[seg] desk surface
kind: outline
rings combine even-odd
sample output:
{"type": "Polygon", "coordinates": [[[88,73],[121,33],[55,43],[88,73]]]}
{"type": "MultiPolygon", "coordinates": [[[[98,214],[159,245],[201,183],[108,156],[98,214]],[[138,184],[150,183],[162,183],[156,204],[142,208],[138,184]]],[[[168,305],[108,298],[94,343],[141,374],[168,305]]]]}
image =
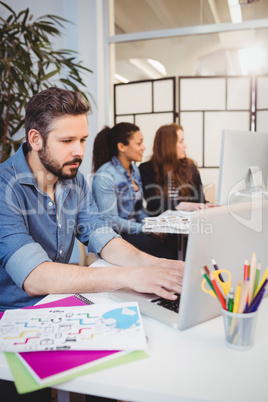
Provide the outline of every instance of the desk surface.
{"type": "MultiPolygon", "coordinates": [[[[262,302],[258,314],[254,348],[247,351],[235,351],[225,346],[222,316],[181,332],[171,329],[149,318],[143,316],[143,321],[146,334],[148,338],[148,358],[96,373],[79,377],[69,382],[59,384],[56,388],[62,390],[95,395],[130,401],[158,402],[213,401],[243,402],[256,400],[259,402],[268,400],[268,392],[266,383],[268,359],[268,296],[262,302]]],[[[12,376],[3,353],[0,353],[0,378],[12,381],[12,376]]],[[[84,295],[96,303],[107,301],[107,293],[84,295]]],[[[44,299],[45,303],[59,298],[59,295],[50,295],[44,299]]]]}

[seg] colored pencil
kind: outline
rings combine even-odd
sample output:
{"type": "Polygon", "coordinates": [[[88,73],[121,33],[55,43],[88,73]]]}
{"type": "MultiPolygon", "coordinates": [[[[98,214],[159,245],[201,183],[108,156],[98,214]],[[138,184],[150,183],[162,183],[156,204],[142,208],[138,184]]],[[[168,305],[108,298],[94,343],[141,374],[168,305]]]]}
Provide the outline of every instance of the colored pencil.
{"type": "Polygon", "coordinates": [[[256,270],[255,281],[254,285],[254,289],[253,293],[255,296],[255,293],[257,289],[259,281],[260,274],[261,268],[261,263],[259,260],[258,266],[256,270]]]}
{"type": "Polygon", "coordinates": [[[250,266],[249,284],[248,299],[248,305],[250,305],[253,299],[254,291],[255,278],[256,274],[256,270],[257,260],[255,252],[253,252],[253,253],[250,266]]]}
{"type": "Polygon", "coordinates": [[[244,283],[249,277],[249,263],[247,258],[246,257],[244,264],[244,283]]]}
{"type": "Polygon", "coordinates": [[[254,291],[254,296],[256,296],[264,282],[268,277],[268,267],[267,267],[262,277],[261,281],[260,281],[258,286],[255,292],[254,291]]]}
{"type": "Polygon", "coordinates": [[[213,291],[216,296],[217,296],[217,295],[213,286],[210,279],[209,278],[207,274],[203,268],[201,267],[200,266],[200,271],[202,275],[206,280],[210,287],[213,291]]]}
{"type": "Polygon", "coordinates": [[[210,279],[214,288],[218,298],[222,306],[222,308],[226,310],[226,306],[225,299],[222,294],[217,284],[216,279],[212,276],[214,275],[210,274],[210,279]]]}
{"type": "MultiPolygon", "coordinates": [[[[218,266],[217,265],[215,260],[211,257],[212,264],[215,270],[219,270],[218,266]]],[[[221,274],[219,274],[219,278],[223,283],[224,281],[224,280],[221,274]]]]}
{"type": "Polygon", "coordinates": [[[231,288],[228,294],[228,305],[226,306],[228,311],[231,312],[233,312],[234,295],[234,292],[232,288],[231,288]]]}
{"type": "Polygon", "coordinates": [[[267,284],[268,280],[268,279],[266,279],[263,284],[256,296],[253,300],[251,304],[248,308],[246,312],[248,313],[256,311],[259,306],[261,301],[263,297],[265,292],[265,288],[267,284]]]}
{"type": "Polygon", "coordinates": [[[210,272],[207,266],[208,265],[204,265],[203,267],[206,272],[208,276],[210,276],[210,272]]]}
{"type": "Polygon", "coordinates": [[[238,311],[238,313],[243,313],[246,307],[248,295],[249,289],[249,279],[247,279],[243,286],[241,293],[240,301],[238,311]]]}
{"type": "Polygon", "coordinates": [[[237,286],[236,289],[234,302],[233,311],[235,313],[237,313],[239,308],[240,299],[242,286],[242,282],[240,281],[239,281],[237,286]]]}
{"type": "MultiPolygon", "coordinates": [[[[242,282],[240,280],[237,285],[235,295],[233,309],[233,313],[238,313],[238,311],[240,300],[242,286],[242,282]]],[[[230,331],[230,335],[233,335],[234,330],[237,323],[237,320],[234,318],[233,317],[230,331]]]]}

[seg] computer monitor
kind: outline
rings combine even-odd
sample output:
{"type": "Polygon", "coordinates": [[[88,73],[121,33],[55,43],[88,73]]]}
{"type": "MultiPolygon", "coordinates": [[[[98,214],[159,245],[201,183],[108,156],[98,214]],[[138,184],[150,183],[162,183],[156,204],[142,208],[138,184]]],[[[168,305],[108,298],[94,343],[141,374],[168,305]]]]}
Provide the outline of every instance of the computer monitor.
{"type": "Polygon", "coordinates": [[[268,170],[268,133],[252,132],[232,130],[223,130],[222,136],[221,149],[217,203],[223,205],[234,204],[253,201],[268,198],[268,188],[267,184],[268,170]]]}

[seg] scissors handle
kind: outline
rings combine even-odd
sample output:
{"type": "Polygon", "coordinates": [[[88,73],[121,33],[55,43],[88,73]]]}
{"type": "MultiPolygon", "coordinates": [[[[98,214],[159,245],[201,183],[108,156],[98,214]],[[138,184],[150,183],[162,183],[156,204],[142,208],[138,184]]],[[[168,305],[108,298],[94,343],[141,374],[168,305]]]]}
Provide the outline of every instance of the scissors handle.
{"type": "MultiPolygon", "coordinates": [[[[225,296],[227,295],[230,290],[231,286],[231,275],[229,271],[221,269],[222,270],[216,270],[212,272],[211,273],[220,285],[223,291],[225,296]],[[222,273],[226,273],[228,275],[228,279],[227,280],[223,282],[220,278],[222,273]]],[[[213,296],[214,297],[216,297],[215,292],[211,289],[206,288],[208,287],[207,280],[205,279],[203,279],[201,286],[203,291],[213,296]]]]}
{"type": "Polygon", "coordinates": [[[229,283],[231,280],[231,275],[229,271],[222,269],[218,270],[216,270],[212,272],[212,275],[215,277],[218,282],[223,283],[229,283]],[[226,273],[228,276],[227,280],[223,280],[221,279],[222,277],[222,273],[226,273]]]}

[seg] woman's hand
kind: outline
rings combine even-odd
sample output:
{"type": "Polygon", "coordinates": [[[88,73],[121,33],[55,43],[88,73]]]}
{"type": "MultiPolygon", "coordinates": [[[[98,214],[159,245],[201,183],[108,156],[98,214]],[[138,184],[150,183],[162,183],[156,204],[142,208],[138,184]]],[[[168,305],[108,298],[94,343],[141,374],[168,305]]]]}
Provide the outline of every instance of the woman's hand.
{"type": "Polygon", "coordinates": [[[167,234],[165,233],[155,232],[151,232],[147,234],[151,236],[154,238],[162,242],[164,241],[164,240],[167,236],[167,234]]]}
{"type": "Polygon", "coordinates": [[[180,202],[175,208],[176,210],[187,211],[194,211],[201,210],[213,207],[217,207],[219,206],[218,204],[208,203],[203,203],[185,202],[180,202]]]}

